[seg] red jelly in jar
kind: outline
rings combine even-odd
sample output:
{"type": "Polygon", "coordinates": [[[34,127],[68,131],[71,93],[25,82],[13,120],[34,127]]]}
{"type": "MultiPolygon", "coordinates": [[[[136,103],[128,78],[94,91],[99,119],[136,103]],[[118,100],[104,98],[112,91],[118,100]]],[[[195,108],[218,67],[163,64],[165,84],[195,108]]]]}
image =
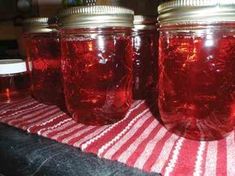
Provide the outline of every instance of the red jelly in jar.
{"type": "Polygon", "coordinates": [[[61,24],[62,60],[62,66],[64,82],[65,96],[67,108],[74,119],[78,122],[89,125],[103,125],[113,123],[123,119],[131,104],[132,100],[131,86],[132,78],[132,58],[131,35],[131,28],[133,25],[133,11],[123,8],[108,6],[94,6],[92,7],[76,7],[65,10],[61,15],[61,24]]]}
{"type": "Polygon", "coordinates": [[[158,56],[157,58],[158,39],[158,35],[156,23],[157,23],[157,17],[153,16],[144,16],[136,15],[134,18],[134,26],[132,34],[133,36],[132,40],[133,50],[133,99],[146,99],[148,96],[153,97],[156,92],[157,78],[157,64],[158,56]]]}
{"type": "Polygon", "coordinates": [[[235,33],[234,29],[235,25],[234,7],[234,3],[221,1],[212,2],[208,5],[203,1],[199,3],[188,1],[178,0],[173,3],[165,3],[159,7],[160,17],[160,49],[159,64],[160,68],[159,95],[159,106],[162,120],[166,128],[175,133],[190,139],[199,140],[214,140],[221,139],[228,135],[234,129],[235,123],[235,33]],[[192,10],[191,6],[196,6],[192,10]],[[208,12],[212,12],[208,16],[208,12]]]}
{"type": "Polygon", "coordinates": [[[3,59],[5,60],[0,60],[0,103],[10,103],[16,101],[17,101],[28,96],[29,96],[29,90],[30,86],[29,75],[26,68],[26,62],[20,59],[3,59]]]}
{"type": "Polygon", "coordinates": [[[32,94],[34,98],[43,103],[48,104],[52,104],[60,106],[58,107],[64,108],[64,98],[62,81],[61,64],[61,57],[59,36],[58,32],[54,29],[49,28],[48,22],[48,18],[33,18],[28,20],[24,23],[28,24],[28,33],[30,40],[26,37],[28,58],[29,61],[32,62],[31,78],[32,84],[32,94]]]}

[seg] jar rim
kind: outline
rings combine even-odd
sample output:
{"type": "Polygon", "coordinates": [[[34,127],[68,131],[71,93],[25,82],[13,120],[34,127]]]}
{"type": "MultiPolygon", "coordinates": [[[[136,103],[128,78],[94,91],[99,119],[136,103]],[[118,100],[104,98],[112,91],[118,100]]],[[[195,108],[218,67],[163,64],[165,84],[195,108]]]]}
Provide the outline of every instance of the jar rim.
{"type": "Polygon", "coordinates": [[[139,15],[135,15],[134,18],[134,25],[154,25],[158,22],[157,20],[157,16],[147,16],[139,15]]]}
{"type": "Polygon", "coordinates": [[[59,24],[58,24],[60,28],[79,28],[100,27],[133,27],[133,25],[134,11],[126,8],[115,6],[99,5],[97,6],[85,6],[73,7],[66,9],[59,13],[59,24]]]}
{"type": "Polygon", "coordinates": [[[213,1],[209,0],[196,0],[198,1],[190,0],[172,0],[174,1],[166,2],[164,3],[159,5],[158,9],[159,17],[158,19],[161,25],[164,24],[169,24],[194,23],[198,23],[227,22],[234,22],[235,20],[235,15],[234,17],[235,9],[235,0],[226,1],[222,0],[217,0],[213,1]]]}
{"type": "Polygon", "coordinates": [[[46,33],[56,31],[56,29],[50,27],[49,23],[48,23],[50,19],[51,18],[45,17],[32,17],[34,18],[29,18],[24,20],[23,25],[23,31],[26,33],[46,33]]]}

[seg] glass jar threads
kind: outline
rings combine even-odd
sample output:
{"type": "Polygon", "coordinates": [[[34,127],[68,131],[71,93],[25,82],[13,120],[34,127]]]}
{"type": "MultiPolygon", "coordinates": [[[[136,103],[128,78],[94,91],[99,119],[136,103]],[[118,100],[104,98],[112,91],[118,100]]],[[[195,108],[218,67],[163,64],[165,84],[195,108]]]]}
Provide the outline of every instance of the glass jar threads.
{"type": "Polygon", "coordinates": [[[159,99],[159,106],[162,120],[167,129],[182,136],[192,139],[199,140],[214,140],[223,138],[227,135],[234,129],[235,121],[235,33],[234,29],[235,25],[235,1],[214,1],[202,0],[198,1],[188,0],[176,0],[171,2],[165,3],[159,6],[160,34],[160,54],[159,58],[160,62],[159,99]]]}
{"type": "Polygon", "coordinates": [[[145,99],[149,96],[152,96],[156,89],[157,79],[157,61],[158,35],[156,23],[157,23],[157,16],[145,16],[136,15],[134,18],[134,26],[132,35],[133,35],[132,41],[133,49],[133,99],[145,99]]]}
{"type": "Polygon", "coordinates": [[[62,109],[64,106],[64,98],[62,81],[61,64],[60,44],[59,39],[59,35],[57,30],[49,28],[48,22],[48,18],[33,18],[25,20],[26,41],[28,60],[32,62],[31,78],[32,84],[32,94],[34,98],[43,103],[48,104],[52,104],[60,106],[62,109]]]}
{"type": "Polygon", "coordinates": [[[28,96],[29,96],[29,90],[30,86],[29,75],[26,68],[26,62],[20,59],[2,59],[4,60],[0,60],[0,102],[3,103],[10,103],[19,100],[28,96]]]}
{"type": "Polygon", "coordinates": [[[123,8],[111,6],[95,6],[85,7],[73,7],[60,13],[62,52],[62,67],[64,82],[65,96],[67,108],[70,113],[75,120],[81,123],[91,125],[103,125],[113,123],[118,121],[124,117],[131,104],[132,100],[131,86],[132,80],[132,57],[131,34],[131,28],[133,25],[133,11],[123,8]]]}

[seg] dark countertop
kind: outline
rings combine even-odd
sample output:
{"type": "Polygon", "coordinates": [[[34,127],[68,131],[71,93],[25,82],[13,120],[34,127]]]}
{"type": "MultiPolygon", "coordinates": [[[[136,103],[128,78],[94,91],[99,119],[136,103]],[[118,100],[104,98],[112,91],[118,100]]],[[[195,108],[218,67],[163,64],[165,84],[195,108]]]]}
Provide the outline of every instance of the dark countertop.
{"type": "Polygon", "coordinates": [[[62,144],[56,142],[45,138],[34,135],[28,134],[20,130],[1,124],[0,125],[0,176],[1,174],[6,176],[10,175],[23,176],[151,176],[157,174],[148,174],[136,169],[128,167],[123,164],[118,162],[101,159],[92,154],[88,154],[81,152],[81,150],[62,144]]]}

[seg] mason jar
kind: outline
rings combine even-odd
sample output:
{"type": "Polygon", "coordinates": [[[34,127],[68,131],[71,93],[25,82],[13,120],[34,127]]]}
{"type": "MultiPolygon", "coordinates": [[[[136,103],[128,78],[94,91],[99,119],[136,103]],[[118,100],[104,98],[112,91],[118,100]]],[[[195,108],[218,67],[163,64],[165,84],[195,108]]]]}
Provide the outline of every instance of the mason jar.
{"type": "Polygon", "coordinates": [[[199,140],[214,140],[221,139],[228,135],[234,129],[235,123],[235,29],[235,0],[228,1],[218,0],[217,1],[203,0],[196,1],[190,0],[176,0],[164,3],[159,6],[160,35],[159,58],[160,75],[159,86],[159,105],[162,121],[166,128],[179,135],[190,139],[199,140]]]}
{"type": "MultiPolygon", "coordinates": [[[[24,22],[25,28],[25,38],[27,55],[28,65],[31,65],[31,70],[32,94],[34,98],[43,103],[51,105],[57,105],[62,108],[65,106],[64,99],[62,80],[61,65],[61,57],[59,35],[56,29],[49,28],[48,22],[48,18],[44,17],[34,18],[28,19],[24,22]]],[[[30,70],[30,66],[28,67],[30,70]]]]}
{"type": "Polygon", "coordinates": [[[89,125],[103,125],[113,123],[123,119],[132,102],[132,57],[131,34],[131,29],[133,26],[133,11],[128,9],[112,6],[83,6],[81,7],[75,7],[64,10],[59,16],[61,37],[62,63],[62,67],[66,104],[68,110],[74,119],[78,122],[89,125]]]}
{"type": "Polygon", "coordinates": [[[157,20],[157,16],[148,16],[134,15],[134,26],[132,34],[133,56],[133,98],[137,100],[142,99],[143,100],[153,96],[153,94],[156,94],[157,76],[157,61],[158,41],[157,20]]]}
{"type": "Polygon", "coordinates": [[[29,75],[26,68],[26,62],[20,59],[1,59],[0,62],[0,102],[3,103],[9,103],[17,101],[26,97],[29,96],[29,90],[30,86],[29,75]]]}

